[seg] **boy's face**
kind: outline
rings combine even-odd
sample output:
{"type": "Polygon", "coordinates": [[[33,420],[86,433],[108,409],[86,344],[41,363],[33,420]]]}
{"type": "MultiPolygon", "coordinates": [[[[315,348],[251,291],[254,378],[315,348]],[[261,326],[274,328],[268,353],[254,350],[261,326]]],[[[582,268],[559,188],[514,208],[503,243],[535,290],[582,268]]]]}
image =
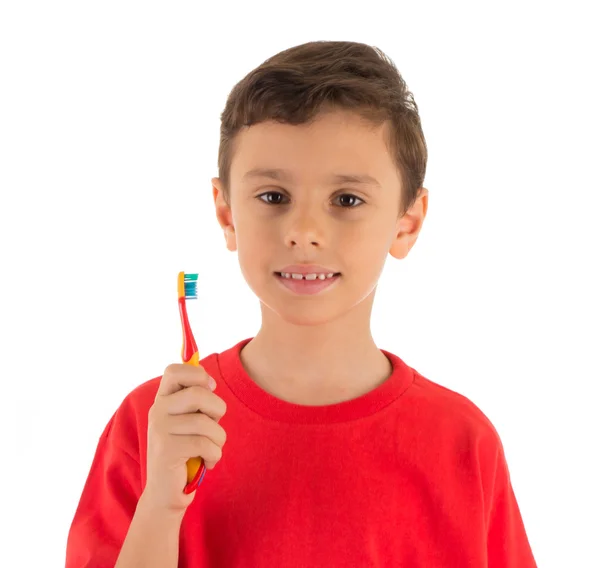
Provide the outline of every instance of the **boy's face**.
{"type": "Polygon", "coordinates": [[[243,276],[260,301],[289,322],[299,324],[312,324],[332,319],[351,310],[367,298],[372,302],[376,286],[388,254],[400,259],[405,257],[416,240],[427,210],[427,191],[424,187],[415,205],[400,219],[400,179],[384,141],[384,125],[375,129],[354,113],[338,110],[321,114],[312,125],[294,125],[266,122],[243,129],[237,136],[230,174],[230,207],[225,203],[219,178],[212,179],[217,218],[225,233],[227,248],[237,252],[243,276]],[[299,295],[284,287],[276,273],[291,264],[319,264],[342,274],[331,286],[315,295],[299,295]],[[376,179],[379,185],[332,181],[334,174],[368,175],[376,179]],[[245,175],[256,168],[285,170],[287,177],[279,179],[245,175]]]}

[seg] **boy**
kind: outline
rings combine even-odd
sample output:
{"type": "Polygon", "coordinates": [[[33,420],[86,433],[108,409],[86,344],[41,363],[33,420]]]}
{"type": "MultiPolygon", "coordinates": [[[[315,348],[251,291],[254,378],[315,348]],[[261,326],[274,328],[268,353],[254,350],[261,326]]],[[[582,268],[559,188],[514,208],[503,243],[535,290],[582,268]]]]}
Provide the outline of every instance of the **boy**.
{"type": "Polygon", "coordinates": [[[370,316],[377,283],[388,254],[404,259],[416,241],[427,211],[428,191],[422,186],[428,156],[416,104],[393,63],[376,49],[354,42],[312,42],[280,52],[253,71],[232,90],[222,116],[218,177],[212,180],[216,213],[229,251],[237,251],[243,276],[260,301],[263,324],[255,337],[202,359],[200,368],[176,363],[129,394],[111,419],[102,435],[68,538],[66,568],[116,567],[389,567],[532,567],[536,566],[512,488],[501,441],[487,417],[468,399],[421,376],[394,354],[376,347],[370,332],[370,316]],[[209,472],[192,495],[184,494],[187,458],[202,456],[209,472]]]}

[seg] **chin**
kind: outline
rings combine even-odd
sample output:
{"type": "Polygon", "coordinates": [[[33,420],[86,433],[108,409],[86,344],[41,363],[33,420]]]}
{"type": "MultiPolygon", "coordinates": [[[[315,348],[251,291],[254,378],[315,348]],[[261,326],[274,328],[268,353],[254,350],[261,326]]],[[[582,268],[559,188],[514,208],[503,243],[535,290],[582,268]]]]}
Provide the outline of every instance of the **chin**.
{"type": "Polygon", "coordinates": [[[340,312],[334,309],[325,310],[323,305],[316,304],[312,308],[299,302],[266,301],[259,297],[261,304],[261,310],[269,310],[275,314],[279,318],[287,323],[297,326],[318,326],[327,324],[340,317],[346,311],[340,312]]]}

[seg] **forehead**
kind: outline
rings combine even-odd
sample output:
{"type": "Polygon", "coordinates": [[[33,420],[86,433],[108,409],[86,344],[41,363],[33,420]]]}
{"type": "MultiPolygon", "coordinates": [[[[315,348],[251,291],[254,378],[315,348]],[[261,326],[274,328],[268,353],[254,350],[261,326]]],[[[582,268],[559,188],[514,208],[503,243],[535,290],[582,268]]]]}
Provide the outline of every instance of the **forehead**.
{"type": "Polygon", "coordinates": [[[253,125],[240,131],[236,138],[231,166],[231,178],[238,180],[256,177],[261,170],[271,170],[269,176],[276,180],[276,175],[286,175],[282,172],[272,175],[274,170],[283,170],[300,174],[319,172],[331,178],[333,171],[341,176],[348,175],[362,176],[361,182],[372,182],[374,178],[380,181],[382,176],[394,166],[386,144],[387,124],[375,126],[354,113],[335,111],[320,115],[311,123],[294,125],[269,121],[253,125]]]}

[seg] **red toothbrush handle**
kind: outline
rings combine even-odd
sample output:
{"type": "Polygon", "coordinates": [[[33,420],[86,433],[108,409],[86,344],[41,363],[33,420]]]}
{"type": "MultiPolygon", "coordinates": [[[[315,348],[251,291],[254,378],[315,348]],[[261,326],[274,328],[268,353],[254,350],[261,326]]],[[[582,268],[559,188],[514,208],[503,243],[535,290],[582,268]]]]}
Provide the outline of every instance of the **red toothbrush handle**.
{"type": "Polygon", "coordinates": [[[184,363],[189,363],[192,359],[194,354],[198,352],[197,346],[191,329],[187,313],[185,298],[183,297],[178,299],[183,333],[183,340],[181,357],[184,363]]]}
{"type": "MultiPolygon", "coordinates": [[[[185,298],[180,296],[179,301],[179,307],[181,319],[183,335],[183,340],[181,356],[184,363],[196,366],[199,366],[199,355],[195,339],[192,332],[187,313],[185,298]]],[[[200,466],[194,475],[193,479],[187,483],[184,489],[184,494],[191,494],[200,484],[206,471],[204,461],[200,459],[200,466]]]]}
{"type": "Polygon", "coordinates": [[[206,471],[205,465],[203,461],[201,466],[198,470],[192,481],[186,484],[184,488],[184,493],[189,494],[193,492],[200,484],[203,478],[206,471]]]}

